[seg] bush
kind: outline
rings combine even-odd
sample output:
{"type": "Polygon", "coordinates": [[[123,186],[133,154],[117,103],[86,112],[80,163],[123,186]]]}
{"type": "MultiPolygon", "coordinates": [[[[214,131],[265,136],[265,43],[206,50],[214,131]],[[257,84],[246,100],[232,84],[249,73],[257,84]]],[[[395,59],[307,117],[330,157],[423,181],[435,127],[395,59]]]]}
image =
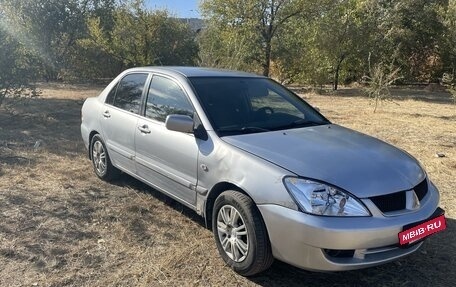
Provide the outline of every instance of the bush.
{"type": "Polygon", "coordinates": [[[401,68],[395,68],[393,64],[394,60],[388,66],[381,62],[371,67],[370,62],[370,54],[369,57],[369,75],[363,76],[363,80],[366,85],[363,89],[366,93],[368,97],[374,100],[374,113],[376,110],[379,102],[388,101],[392,100],[390,91],[390,87],[393,83],[402,78],[399,74],[401,68]]]}

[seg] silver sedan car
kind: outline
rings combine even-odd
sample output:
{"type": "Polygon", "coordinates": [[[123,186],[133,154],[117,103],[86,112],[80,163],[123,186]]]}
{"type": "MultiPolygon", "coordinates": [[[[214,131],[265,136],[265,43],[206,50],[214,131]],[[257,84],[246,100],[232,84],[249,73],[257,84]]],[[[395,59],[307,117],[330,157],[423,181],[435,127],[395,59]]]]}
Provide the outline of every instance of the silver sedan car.
{"type": "Polygon", "coordinates": [[[439,208],[439,193],[417,160],[406,152],[374,138],[332,123],[298,96],[271,79],[248,73],[192,67],[145,67],[126,70],[113,80],[98,97],[87,99],[82,108],[81,134],[97,176],[105,180],[113,179],[122,171],[144,182],[189,207],[205,218],[208,226],[212,228],[216,244],[223,260],[237,272],[245,276],[253,275],[265,270],[272,264],[274,258],[304,269],[324,271],[337,271],[357,269],[386,263],[416,251],[426,237],[445,228],[443,210],[439,208]]]}

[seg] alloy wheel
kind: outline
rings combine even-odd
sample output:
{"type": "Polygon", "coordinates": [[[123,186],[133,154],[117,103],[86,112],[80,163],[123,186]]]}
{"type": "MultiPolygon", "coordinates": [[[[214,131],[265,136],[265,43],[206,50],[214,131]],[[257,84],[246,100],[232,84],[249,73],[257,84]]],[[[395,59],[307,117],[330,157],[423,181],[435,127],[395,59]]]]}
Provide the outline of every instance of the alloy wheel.
{"type": "Polygon", "coordinates": [[[103,145],[100,141],[96,141],[93,145],[92,152],[92,159],[96,170],[98,174],[103,175],[106,171],[107,160],[106,156],[106,152],[103,145]]]}
{"type": "Polygon", "coordinates": [[[224,251],[230,259],[236,262],[242,262],[246,257],[249,251],[248,234],[245,222],[240,213],[236,208],[230,205],[225,205],[220,208],[217,217],[217,226],[218,238],[224,251]]]}

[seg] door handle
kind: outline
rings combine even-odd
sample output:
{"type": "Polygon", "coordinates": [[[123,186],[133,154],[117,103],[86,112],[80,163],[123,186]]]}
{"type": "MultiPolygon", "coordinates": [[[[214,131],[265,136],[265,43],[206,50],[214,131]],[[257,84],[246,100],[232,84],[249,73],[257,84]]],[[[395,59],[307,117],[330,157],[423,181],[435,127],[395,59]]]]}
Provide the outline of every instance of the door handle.
{"type": "Polygon", "coordinates": [[[141,132],[142,133],[148,134],[151,133],[151,132],[147,125],[142,125],[144,126],[138,126],[138,128],[141,132]]]}
{"type": "Polygon", "coordinates": [[[103,117],[108,118],[112,117],[111,116],[108,110],[107,110],[103,113],[103,117]]]}

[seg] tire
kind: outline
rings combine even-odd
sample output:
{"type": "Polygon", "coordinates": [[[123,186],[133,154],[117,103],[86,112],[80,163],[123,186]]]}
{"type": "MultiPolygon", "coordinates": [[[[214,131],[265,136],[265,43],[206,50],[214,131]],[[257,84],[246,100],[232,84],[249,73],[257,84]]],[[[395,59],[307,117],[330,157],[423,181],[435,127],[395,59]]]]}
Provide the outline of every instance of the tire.
{"type": "Polygon", "coordinates": [[[118,169],[113,166],[110,159],[105,145],[103,141],[100,136],[97,134],[92,137],[90,148],[92,165],[97,176],[101,179],[106,181],[110,181],[116,178],[121,173],[118,169]]]}
{"type": "Polygon", "coordinates": [[[255,275],[269,268],[274,261],[266,228],[260,213],[252,199],[241,192],[230,190],[222,193],[218,196],[214,204],[212,219],[212,227],[217,247],[220,254],[224,261],[235,271],[241,275],[246,276],[250,276],[255,275]]]}

